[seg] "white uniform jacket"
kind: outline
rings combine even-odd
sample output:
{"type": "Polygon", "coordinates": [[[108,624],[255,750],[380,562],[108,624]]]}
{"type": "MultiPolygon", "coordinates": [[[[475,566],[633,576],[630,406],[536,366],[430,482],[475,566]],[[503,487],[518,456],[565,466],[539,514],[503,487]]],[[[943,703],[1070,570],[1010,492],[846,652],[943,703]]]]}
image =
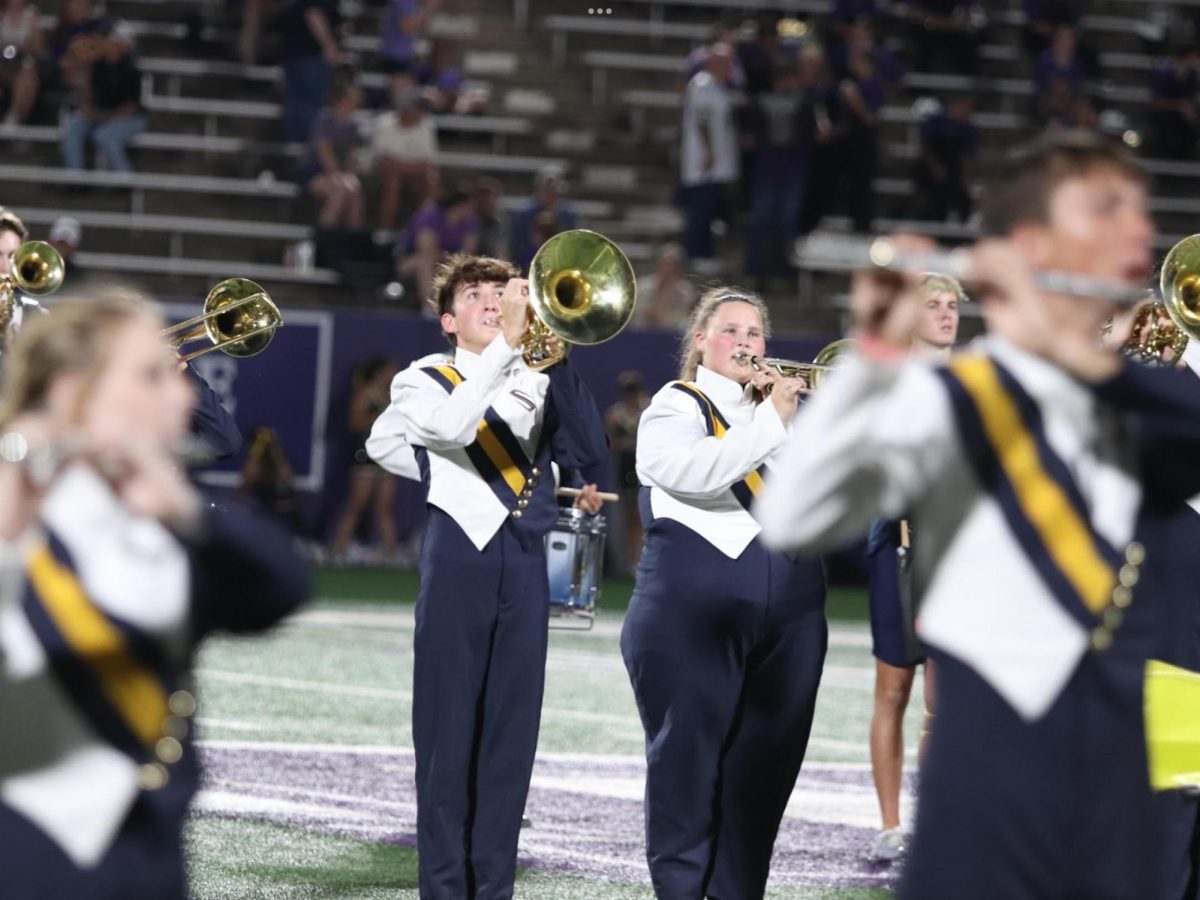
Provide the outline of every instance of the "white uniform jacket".
{"type": "Polygon", "coordinates": [[[509,511],[471,462],[465,449],[475,441],[479,424],[490,406],[507,424],[527,457],[534,459],[541,433],[549,376],[530,370],[522,360],[520,351],[511,348],[500,334],[479,355],[457,348],[452,365],[463,375],[465,381],[450,393],[422,368],[439,364],[427,356],[397,375],[392,383],[390,407],[377,419],[366,444],[367,453],[385,469],[405,477],[418,478],[415,446],[427,450],[429,486],[428,502],[450,515],[481,551],[507,520],[509,511]]]}
{"type": "MultiPolygon", "coordinates": [[[[756,510],[766,542],[777,547],[815,549],[832,547],[865,533],[872,518],[911,516],[918,531],[914,560],[914,583],[921,600],[918,629],[922,639],[968,663],[1026,719],[1037,719],[1051,706],[1089,647],[1090,631],[1059,602],[1020,543],[995,495],[980,484],[957,424],[950,392],[933,365],[913,359],[901,365],[871,363],[857,358],[829,378],[797,417],[791,442],[756,510]]],[[[974,347],[1001,365],[1033,401],[1044,425],[1045,442],[1065,464],[1079,490],[1092,530],[1121,551],[1132,540],[1142,497],[1128,440],[1122,440],[1117,413],[1099,404],[1092,390],[1048,363],[992,336],[974,347]]]]}
{"type": "Polygon", "coordinates": [[[727,556],[736,560],[762,529],[735,493],[733,487],[764,464],[770,465],[773,478],[777,473],[772,461],[789,433],[770,401],[755,404],[751,390],[700,365],[694,385],[713,403],[728,425],[722,437],[710,436],[703,407],[692,393],[678,388],[679,382],[670,382],[656,394],[641,418],[637,435],[636,466],[640,482],[650,488],[650,505],[653,517],[673,519],[693,530],[727,556]]]}

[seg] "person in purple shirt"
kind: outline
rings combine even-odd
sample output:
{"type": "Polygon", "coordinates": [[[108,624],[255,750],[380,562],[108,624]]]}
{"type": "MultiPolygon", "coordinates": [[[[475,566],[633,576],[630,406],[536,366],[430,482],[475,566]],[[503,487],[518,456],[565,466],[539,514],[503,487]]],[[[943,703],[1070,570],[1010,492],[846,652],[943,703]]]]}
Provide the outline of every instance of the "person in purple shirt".
{"type": "Polygon", "coordinates": [[[457,188],[442,199],[440,177],[435,169],[431,169],[427,185],[425,200],[412,216],[396,249],[398,276],[414,285],[418,297],[428,296],[436,267],[446,256],[457,253],[476,254],[479,237],[479,224],[468,190],[457,188]]]}
{"type": "Polygon", "coordinates": [[[970,168],[978,153],[978,130],[971,120],[974,108],[974,98],[969,94],[961,94],[950,100],[945,109],[927,117],[920,126],[920,154],[915,167],[915,191],[913,217],[921,220],[944,221],[953,215],[964,224],[970,217],[973,205],[970,189],[970,168]]]}
{"type": "Polygon", "coordinates": [[[437,13],[442,0],[388,0],[380,32],[380,53],[385,71],[396,65],[411,67],[415,61],[417,40],[422,36],[430,20],[437,13]]]}
{"type": "Polygon", "coordinates": [[[1156,153],[1171,159],[1193,159],[1196,155],[1197,138],[1200,134],[1198,123],[1197,96],[1200,85],[1200,53],[1195,44],[1187,43],[1179,46],[1168,60],[1159,65],[1154,72],[1151,83],[1150,119],[1153,144],[1156,153]]]}
{"type": "Polygon", "coordinates": [[[534,194],[512,217],[510,227],[509,259],[521,269],[526,270],[540,245],[534,240],[534,227],[538,217],[547,212],[555,218],[558,232],[577,228],[577,217],[573,208],[564,198],[566,191],[566,182],[556,168],[548,167],[537,173],[534,194]]]}
{"type": "Polygon", "coordinates": [[[971,76],[976,73],[979,46],[983,21],[981,10],[972,0],[909,0],[910,37],[914,52],[914,68],[921,71],[942,72],[971,76]]]}
{"type": "Polygon", "coordinates": [[[875,30],[869,19],[860,18],[847,30],[845,42],[832,48],[826,56],[834,72],[843,77],[849,76],[849,59],[856,52],[868,52],[873,55],[878,76],[889,86],[900,83],[906,75],[906,67],[901,60],[877,42],[875,30]]]}

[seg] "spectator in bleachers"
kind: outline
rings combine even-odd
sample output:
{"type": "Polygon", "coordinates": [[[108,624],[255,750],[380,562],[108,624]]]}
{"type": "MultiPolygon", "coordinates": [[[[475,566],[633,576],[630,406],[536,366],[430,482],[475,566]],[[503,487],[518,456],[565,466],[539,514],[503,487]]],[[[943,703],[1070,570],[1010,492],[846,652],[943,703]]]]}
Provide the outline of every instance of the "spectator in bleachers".
{"type": "Polygon", "coordinates": [[[1200,134],[1200,118],[1197,113],[1197,95],[1200,90],[1200,53],[1195,44],[1189,42],[1178,47],[1170,59],[1157,66],[1152,78],[1150,116],[1154,152],[1164,157],[1174,159],[1192,159],[1196,156],[1197,139],[1200,134]]]}
{"type": "Polygon", "coordinates": [[[282,120],[283,141],[290,143],[303,142],[309,137],[314,120],[330,89],[334,68],[346,62],[339,40],[341,17],[338,0],[283,0],[276,22],[280,33],[280,55],[284,82],[282,120]]]}
{"type": "Polygon", "coordinates": [[[971,168],[978,154],[979,141],[978,130],[972,121],[974,98],[969,94],[960,94],[951,99],[944,110],[940,110],[925,118],[920,127],[920,153],[915,168],[914,218],[935,221],[945,221],[953,217],[964,224],[969,220],[973,206],[970,190],[971,168]]]}
{"type": "Polygon", "coordinates": [[[65,167],[72,170],[81,170],[85,167],[88,141],[94,146],[98,160],[111,172],[131,172],[133,168],[126,152],[127,144],[145,129],[145,116],[141,106],[141,75],[132,57],[130,36],[116,28],[110,35],[93,34],[73,41],[64,62],[68,69],[83,73],[76,99],[79,107],[68,117],[62,140],[65,167]]]}
{"type": "Polygon", "coordinates": [[[478,245],[478,226],[470,193],[458,187],[443,198],[440,177],[435,168],[428,172],[425,200],[405,227],[404,234],[396,248],[398,276],[413,286],[417,297],[424,298],[429,296],[434,273],[437,266],[446,256],[457,253],[476,254],[478,245]]]}
{"type": "Polygon", "coordinates": [[[734,116],[734,96],[729,86],[734,55],[731,46],[722,44],[711,47],[704,70],[693,76],[684,93],[682,103],[680,170],[680,197],[685,219],[683,242],[692,268],[711,274],[717,268],[712,239],[712,225],[719,216],[726,193],[737,180],[739,173],[739,151],[734,116]]]}
{"type": "Polygon", "coordinates": [[[526,270],[540,245],[536,240],[534,229],[538,218],[546,213],[556,222],[556,232],[577,228],[577,216],[571,204],[564,199],[567,188],[565,180],[557,167],[547,167],[536,173],[534,194],[512,217],[510,225],[509,252],[508,258],[522,270],[526,270]]]}
{"type": "MultiPolygon", "coordinates": [[[[707,42],[691,51],[685,59],[680,78],[677,83],[677,89],[681,94],[693,76],[703,70],[711,47],[718,44],[735,45],[737,38],[737,32],[730,23],[723,20],[713,26],[707,42]]],[[[730,86],[738,90],[744,90],[746,82],[745,74],[740,60],[735,55],[730,80],[730,86]]]]}
{"type": "Polygon", "coordinates": [[[475,180],[472,191],[475,216],[478,223],[478,255],[494,258],[502,258],[506,256],[507,250],[506,230],[500,209],[501,185],[495,178],[481,176],[475,180]]]}
{"type": "Polygon", "coordinates": [[[882,4],[876,0],[832,0],[830,14],[828,20],[828,28],[831,33],[831,49],[850,40],[852,32],[856,25],[864,21],[873,26],[879,21],[882,15],[882,4]]]}
{"type": "Polygon", "coordinates": [[[49,231],[47,240],[62,256],[65,270],[64,283],[73,288],[77,288],[87,273],[78,261],[77,254],[82,240],[82,229],[78,219],[71,216],[62,216],[54,221],[49,231]]]}
{"type": "Polygon", "coordinates": [[[658,248],[656,268],[652,275],[638,278],[638,301],[633,322],[638,326],[675,330],[687,323],[699,294],[694,284],[686,278],[684,248],[676,242],[670,242],[658,248]]]}
{"type": "Polygon", "coordinates": [[[746,232],[745,272],[757,280],[757,291],[765,293],[768,277],[787,274],[789,251],[795,240],[808,180],[812,140],[811,119],[804,108],[797,66],[784,64],[777,70],[773,90],[750,98],[741,116],[743,148],[750,151],[751,200],[746,232]]]}
{"type": "Polygon", "coordinates": [[[870,232],[874,213],[875,195],[874,180],[878,166],[880,120],[879,116],[886,94],[886,86],[877,71],[874,54],[868,51],[855,51],[849,59],[849,76],[840,82],[839,92],[842,105],[844,133],[840,141],[842,187],[854,229],[861,233],[870,232]]]}
{"type": "Polygon", "coordinates": [[[1051,81],[1058,80],[1062,82],[1075,94],[1081,94],[1083,89],[1084,73],[1083,67],[1077,51],[1078,47],[1077,33],[1074,28],[1062,27],[1055,31],[1050,46],[1037,57],[1033,74],[1033,83],[1035,96],[1040,97],[1047,89],[1051,81]]]}
{"type": "MultiPolygon", "coordinates": [[[[783,62],[783,52],[778,29],[779,18],[775,16],[767,16],[749,24],[753,29],[752,39],[739,42],[736,48],[736,54],[745,78],[744,90],[751,95],[772,90],[774,82],[775,69],[783,62]]],[[[732,77],[725,79],[732,85],[732,77]]]]}
{"type": "Polygon", "coordinates": [[[239,53],[241,61],[248,66],[257,62],[264,24],[272,19],[277,12],[279,0],[242,0],[242,17],[239,41],[239,53]]]}
{"type": "Polygon", "coordinates": [[[330,90],[328,105],[319,112],[311,128],[311,134],[298,163],[296,179],[321,205],[317,223],[323,229],[344,228],[356,230],[362,228],[364,215],[362,187],[358,174],[358,154],[364,142],[354,115],[361,103],[361,89],[355,81],[338,79],[330,90]]]}
{"type": "Polygon", "coordinates": [[[1078,28],[1085,8],[1085,0],[1023,0],[1024,23],[1023,32],[1023,45],[1032,58],[1036,59],[1051,46],[1056,30],[1062,27],[1078,28]]]}
{"type": "Polygon", "coordinates": [[[826,63],[826,58],[820,47],[810,46],[801,53],[799,64],[806,108],[810,110],[813,139],[809,185],[805,195],[798,232],[803,235],[810,232],[833,207],[841,177],[840,139],[845,129],[840,123],[843,113],[838,81],[833,77],[826,63]]]}
{"type": "Polygon", "coordinates": [[[25,0],[6,0],[0,14],[0,94],[7,107],[3,120],[4,124],[27,124],[36,102],[40,83],[38,63],[44,48],[44,41],[37,7],[25,0]]]}
{"type": "Polygon", "coordinates": [[[441,0],[388,0],[383,19],[380,36],[380,52],[385,72],[398,66],[411,71],[417,60],[417,42],[425,34],[428,24],[441,5],[441,0]]]}
{"type": "Polygon", "coordinates": [[[397,215],[405,192],[418,196],[424,191],[428,178],[428,171],[435,166],[438,149],[436,127],[414,78],[406,70],[396,69],[389,76],[391,109],[376,118],[371,143],[371,154],[375,171],[381,181],[381,190],[378,225],[379,229],[389,231],[396,227],[397,215]]]}
{"type": "Polygon", "coordinates": [[[1088,98],[1075,91],[1068,80],[1055,77],[1048,82],[1045,90],[1037,97],[1037,119],[1040,126],[1047,131],[1081,129],[1094,129],[1098,122],[1098,113],[1088,98]]]}
{"type": "Polygon", "coordinates": [[[973,0],[911,0],[908,11],[911,27],[911,40],[915,55],[914,68],[926,72],[944,72],[973,76],[977,68],[978,53],[984,19],[982,11],[973,0]]]}
{"type": "Polygon", "coordinates": [[[616,489],[621,499],[617,507],[620,516],[610,516],[610,527],[619,539],[613,542],[611,555],[616,558],[618,574],[632,576],[636,571],[642,548],[643,532],[638,500],[640,485],[636,469],[637,431],[642,414],[649,405],[649,398],[640,372],[630,370],[621,372],[618,377],[619,392],[617,401],[604,412],[604,424],[609,440],[615,472],[616,489]]]}
{"type": "Polygon", "coordinates": [[[847,40],[834,48],[827,56],[831,68],[840,77],[847,77],[849,73],[849,60],[855,52],[864,52],[872,54],[878,75],[887,85],[893,85],[902,81],[906,73],[906,67],[901,60],[877,42],[874,28],[869,19],[863,18],[856,21],[846,32],[847,40]]]}
{"type": "Polygon", "coordinates": [[[47,61],[57,68],[75,39],[88,35],[108,33],[112,27],[112,21],[96,9],[95,3],[90,0],[63,0],[54,29],[50,32],[47,43],[47,61]]]}
{"type": "Polygon", "coordinates": [[[489,97],[485,90],[467,89],[462,64],[462,48],[459,43],[442,38],[436,38],[431,41],[429,56],[416,63],[415,74],[424,96],[434,112],[444,113],[472,114],[481,112],[489,97]]]}

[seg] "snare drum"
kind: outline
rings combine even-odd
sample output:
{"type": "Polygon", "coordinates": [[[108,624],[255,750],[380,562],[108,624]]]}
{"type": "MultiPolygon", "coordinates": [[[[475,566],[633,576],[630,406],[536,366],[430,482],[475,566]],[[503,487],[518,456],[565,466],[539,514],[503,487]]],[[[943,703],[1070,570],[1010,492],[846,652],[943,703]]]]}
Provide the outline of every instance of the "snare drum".
{"type": "Polygon", "coordinates": [[[590,628],[600,598],[606,523],[603,515],[590,515],[579,509],[562,508],[554,527],[545,537],[549,584],[550,614],[552,627],[590,628]]]}

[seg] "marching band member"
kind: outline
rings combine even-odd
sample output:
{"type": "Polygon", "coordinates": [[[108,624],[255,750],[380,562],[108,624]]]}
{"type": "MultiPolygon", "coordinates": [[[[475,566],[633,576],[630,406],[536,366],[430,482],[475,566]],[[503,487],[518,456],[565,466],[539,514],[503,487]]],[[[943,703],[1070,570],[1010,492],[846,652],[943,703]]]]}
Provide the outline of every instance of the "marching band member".
{"type": "Polygon", "coordinates": [[[1104,300],[1050,292],[1035,286],[1032,269],[1064,270],[1138,287],[1149,273],[1152,234],[1142,172],[1124,150],[1088,133],[1050,135],[1010,161],[983,205],[985,240],[971,254],[991,335],[975,350],[938,369],[906,362],[916,315],[911,293],[873,276],[856,277],[852,299],[863,355],[837,372],[800,414],[775,480],[757,510],[771,546],[817,550],[864,531],[872,515],[911,514],[917,531],[912,578],[920,600],[920,636],[938,664],[938,717],[923,770],[915,837],[898,896],[923,900],[1158,896],[1158,834],[1149,782],[1142,707],[1143,669],[1153,636],[1154,605],[1135,586],[1146,553],[1133,539],[1140,509],[1185,496],[1200,487],[1200,474],[1189,463],[1200,446],[1200,403],[1173,372],[1130,365],[1095,338],[1115,305],[1104,300]]]}
{"type": "MultiPolygon", "coordinates": [[[[902,728],[917,665],[924,665],[925,726],[921,745],[923,749],[934,709],[933,668],[917,645],[913,625],[913,607],[908,575],[911,530],[907,521],[879,519],[872,524],[868,539],[868,591],[873,650],[876,661],[874,704],[870,733],[872,772],[881,811],[883,828],[871,846],[870,857],[878,861],[892,861],[902,855],[905,837],[900,824],[900,797],[904,750],[902,728]]],[[[947,359],[957,337],[960,304],[967,300],[958,282],[947,275],[923,274],[915,286],[920,315],[914,335],[913,354],[924,359],[947,359]]]]}
{"type": "MultiPolygon", "coordinates": [[[[12,263],[15,252],[28,238],[28,230],[23,222],[16,214],[4,207],[0,207],[0,278],[8,278],[12,273],[12,263]]],[[[27,309],[45,311],[34,299],[21,295],[14,289],[12,293],[12,309],[0,309],[0,353],[4,350],[14,331],[19,330],[27,309]]]]}
{"type": "Polygon", "coordinates": [[[393,379],[391,404],[375,424],[366,446],[370,456],[392,472],[405,468],[412,452],[427,490],[428,514],[416,615],[413,716],[418,809],[419,882],[422,898],[510,898],[513,892],[518,836],[537,743],[547,645],[548,581],[544,537],[558,518],[551,464],[575,468],[597,464],[608,454],[604,429],[593,398],[568,362],[535,373],[521,361],[521,343],[529,318],[528,283],[511,264],[493,258],[458,255],[439,267],[430,301],[454,350],[453,365],[413,365],[393,379]]]}
{"type": "Polygon", "coordinates": [[[716,288],[702,296],[684,334],[680,379],[659,390],[640,421],[636,451],[645,539],[634,592],[622,632],[621,649],[647,737],[646,812],[647,858],[658,898],[749,898],[763,895],[776,833],[805,753],[827,641],[822,563],[769,551],[758,539],[760,528],[749,512],[750,500],[763,484],[765,469],[784,442],[804,382],[769,369],[757,373],[742,354],[763,356],[769,327],[765,305],[756,295],[716,288]]]}
{"type": "Polygon", "coordinates": [[[109,288],[27,322],[10,351],[0,419],[0,714],[5,732],[0,748],[0,858],[6,897],[63,898],[186,898],[181,826],[199,780],[198,761],[189,740],[195,702],[188,686],[192,650],[213,630],[256,631],[269,627],[306,599],[308,571],[284,532],[246,511],[209,509],[173,464],[171,448],[185,432],[193,398],[160,335],[162,322],[146,303],[129,293],[109,288]]]}

